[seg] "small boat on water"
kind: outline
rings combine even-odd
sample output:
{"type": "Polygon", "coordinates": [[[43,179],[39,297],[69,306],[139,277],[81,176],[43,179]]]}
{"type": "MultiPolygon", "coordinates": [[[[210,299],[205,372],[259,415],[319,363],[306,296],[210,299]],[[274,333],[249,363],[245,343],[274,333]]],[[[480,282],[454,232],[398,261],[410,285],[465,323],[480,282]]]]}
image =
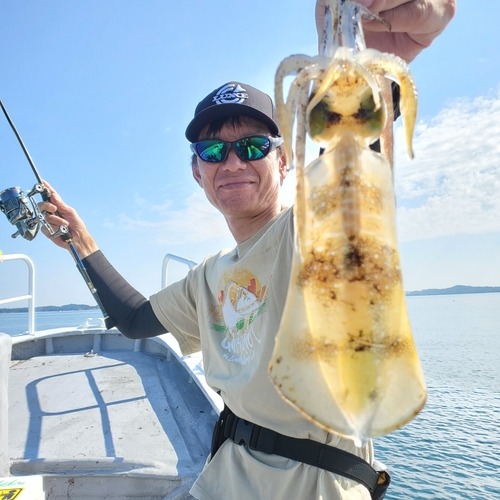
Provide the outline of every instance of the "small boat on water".
{"type": "MultiPolygon", "coordinates": [[[[0,478],[0,498],[84,499],[189,499],[189,489],[201,471],[210,450],[212,429],[221,407],[221,399],[205,384],[201,353],[183,357],[171,334],[140,340],[129,340],[116,329],[108,330],[102,325],[90,323],[79,327],[34,331],[13,338],[0,333],[0,367],[8,365],[10,369],[0,371],[0,478]],[[33,479],[38,492],[23,497],[21,484],[28,479],[33,479]]],[[[34,296],[30,300],[30,308],[34,308],[34,296]]]]}

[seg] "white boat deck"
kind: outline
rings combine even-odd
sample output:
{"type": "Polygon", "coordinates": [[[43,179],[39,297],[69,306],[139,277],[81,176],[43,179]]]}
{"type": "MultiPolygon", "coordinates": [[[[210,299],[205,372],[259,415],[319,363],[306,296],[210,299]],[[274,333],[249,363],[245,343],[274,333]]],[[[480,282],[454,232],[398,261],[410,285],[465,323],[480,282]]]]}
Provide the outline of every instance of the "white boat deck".
{"type": "Polygon", "coordinates": [[[46,499],[110,498],[173,499],[187,498],[190,486],[201,470],[209,452],[211,433],[217,412],[204,390],[175,353],[160,338],[132,342],[116,332],[79,332],[51,335],[23,342],[14,339],[9,385],[9,445],[12,476],[43,475],[46,499]],[[87,355],[93,348],[98,355],[87,355]]]}

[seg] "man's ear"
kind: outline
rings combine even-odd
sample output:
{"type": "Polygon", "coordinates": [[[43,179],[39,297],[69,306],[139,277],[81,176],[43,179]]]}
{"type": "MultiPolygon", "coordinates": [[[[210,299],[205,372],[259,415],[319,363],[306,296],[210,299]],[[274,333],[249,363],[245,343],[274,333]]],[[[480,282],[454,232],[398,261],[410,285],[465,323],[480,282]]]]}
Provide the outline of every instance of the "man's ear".
{"type": "Polygon", "coordinates": [[[287,163],[286,156],[284,150],[284,148],[280,148],[278,151],[279,157],[278,155],[279,169],[281,181],[282,183],[287,176],[290,169],[289,168],[287,163]]]}
{"type": "Polygon", "coordinates": [[[193,158],[192,163],[191,161],[192,170],[192,174],[199,186],[203,188],[200,170],[198,164],[197,158],[193,158]]]}

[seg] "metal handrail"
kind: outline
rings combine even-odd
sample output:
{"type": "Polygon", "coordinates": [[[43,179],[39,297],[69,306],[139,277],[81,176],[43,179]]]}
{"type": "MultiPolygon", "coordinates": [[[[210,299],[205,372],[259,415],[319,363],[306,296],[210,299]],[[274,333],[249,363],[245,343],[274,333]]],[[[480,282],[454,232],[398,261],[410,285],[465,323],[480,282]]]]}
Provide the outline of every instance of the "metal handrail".
{"type": "Polygon", "coordinates": [[[27,295],[18,296],[5,299],[0,299],[0,305],[23,300],[28,300],[28,332],[31,336],[35,334],[35,269],[32,260],[27,256],[23,254],[10,254],[6,255],[0,255],[0,263],[8,261],[21,260],[27,263],[29,275],[29,294],[27,295]]]}
{"type": "Polygon", "coordinates": [[[162,266],[161,285],[162,289],[166,287],[168,283],[168,265],[171,260],[179,262],[188,266],[190,269],[197,265],[197,262],[169,253],[165,255],[162,266]]]}

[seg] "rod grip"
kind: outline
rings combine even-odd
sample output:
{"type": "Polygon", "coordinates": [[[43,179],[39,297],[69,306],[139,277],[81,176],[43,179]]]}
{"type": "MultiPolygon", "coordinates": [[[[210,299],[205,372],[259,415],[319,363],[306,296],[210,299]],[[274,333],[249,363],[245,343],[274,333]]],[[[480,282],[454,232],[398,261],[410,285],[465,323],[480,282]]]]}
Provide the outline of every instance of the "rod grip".
{"type": "MultiPolygon", "coordinates": [[[[44,186],[45,190],[41,194],[43,202],[44,201],[51,201],[50,196],[48,189],[44,186]]],[[[68,231],[64,234],[61,234],[60,237],[61,237],[63,241],[68,242],[66,241],[72,240],[72,235],[68,227],[68,231]]],[[[56,210],[57,211],[53,212],[55,216],[60,216],[59,212],[56,210]]]]}

